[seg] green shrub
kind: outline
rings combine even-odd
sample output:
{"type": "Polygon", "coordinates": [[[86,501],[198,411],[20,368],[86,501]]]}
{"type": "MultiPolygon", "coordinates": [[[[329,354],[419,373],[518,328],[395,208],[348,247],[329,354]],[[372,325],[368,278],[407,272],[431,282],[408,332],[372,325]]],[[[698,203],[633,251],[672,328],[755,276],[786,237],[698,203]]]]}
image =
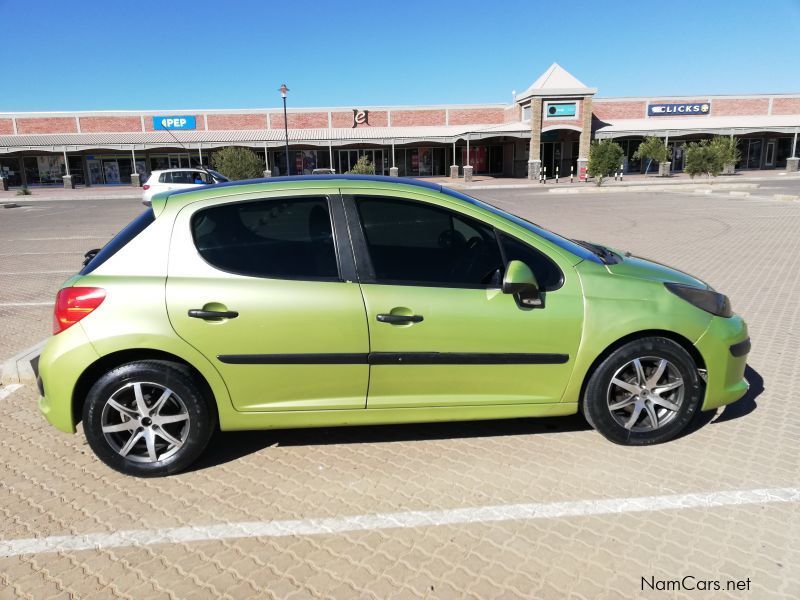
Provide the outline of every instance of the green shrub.
{"type": "Polygon", "coordinates": [[[26,187],[28,186],[22,186],[16,193],[17,196],[25,196],[30,195],[33,193],[26,187]]]}
{"type": "Polygon", "coordinates": [[[212,167],[217,171],[232,180],[240,180],[257,178],[262,177],[265,166],[264,162],[256,153],[249,149],[238,147],[225,147],[213,153],[211,160],[212,167]]]}
{"type": "Polygon", "coordinates": [[[712,146],[714,152],[717,153],[723,165],[734,164],[734,165],[741,159],[741,153],[735,140],[733,137],[725,136],[715,136],[712,140],[710,145],[712,146]]]}
{"type": "Polygon", "coordinates": [[[646,175],[653,160],[658,163],[667,162],[671,157],[671,151],[660,138],[653,136],[649,136],[644,138],[642,142],[633,155],[633,159],[638,160],[650,159],[645,170],[646,175]]]}
{"type": "Polygon", "coordinates": [[[347,173],[350,174],[371,175],[375,175],[375,170],[374,166],[370,161],[367,155],[361,155],[357,161],[347,173]]]}
{"type": "Polygon", "coordinates": [[[703,173],[709,176],[716,176],[722,173],[724,165],[722,158],[716,148],[712,146],[710,140],[702,140],[697,142],[692,142],[685,145],[684,171],[692,178],[703,173]]]}
{"type": "Polygon", "coordinates": [[[600,186],[604,178],[611,176],[620,166],[624,153],[622,147],[618,144],[610,140],[602,140],[591,142],[590,152],[587,173],[591,176],[596,178],[596,184],[600,186]]]}

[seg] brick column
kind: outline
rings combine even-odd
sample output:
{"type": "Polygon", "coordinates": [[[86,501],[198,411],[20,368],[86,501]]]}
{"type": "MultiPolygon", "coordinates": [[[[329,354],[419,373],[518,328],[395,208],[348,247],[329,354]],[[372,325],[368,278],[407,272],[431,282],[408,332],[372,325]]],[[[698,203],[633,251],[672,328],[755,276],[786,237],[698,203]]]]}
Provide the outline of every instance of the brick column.
{"type": "Polygon", "coordinates": [[[530,112],[531,118],[531,135],[528,166],[528,179],[537,180],[539,177],[541,166],[541,157],[540,152],[542,121],[542,98],[533,98],[531,101],[531,108],[530,112]]]}
{"type": "Polygon", "coordinates": [[[586,96],[581,103],[582,127],[579,140],[579,150],[577,162],[578,174],[580,174],[582,167],[587,167],[590,148],[592,116],[592,96],[586,96]]]}

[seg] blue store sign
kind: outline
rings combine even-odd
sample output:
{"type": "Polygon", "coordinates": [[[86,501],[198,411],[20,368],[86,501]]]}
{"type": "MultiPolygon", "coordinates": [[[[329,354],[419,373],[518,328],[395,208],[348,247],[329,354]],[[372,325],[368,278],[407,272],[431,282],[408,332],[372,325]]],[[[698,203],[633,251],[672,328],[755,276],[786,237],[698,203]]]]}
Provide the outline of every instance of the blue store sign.
{"type": "Polygon", "coordinates": [[[196,120],[195,116],[186,116],[175,115],[171,116],[153,116],[153,124],[154,130],[192,130],[196,129],[196,120]]]}
{"type": "Polygon", "coordinates": [[[546,112],[547,117],[574,117],[576,114],[576,103],[552,103],[547,105],[546,112]]]}
{"type": "Polygon", "coordinates": [[[710,114],[710,103],[671,103],[669,104],[652,104],[648,105],[648,116],[679,116],[706,115],[710,114]]]}

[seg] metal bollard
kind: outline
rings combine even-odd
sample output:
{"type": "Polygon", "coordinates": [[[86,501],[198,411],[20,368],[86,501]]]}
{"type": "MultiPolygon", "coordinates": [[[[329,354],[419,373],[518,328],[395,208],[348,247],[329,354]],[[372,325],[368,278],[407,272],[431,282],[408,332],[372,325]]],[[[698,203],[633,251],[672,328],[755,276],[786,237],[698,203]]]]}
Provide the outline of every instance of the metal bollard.
{"type": "Polygon", "coordinates": [[[624,165],[622,164],[621,163],[619,173],[620,171],[620,182],[624,181],[623,180],[624,168],[623,170],[624,165]]]}
{"type": "Polygon", "coordinates": [[[572,183],[574,182],[573,178],[574,174],[573,173],[573,169],[574,169],[572,165],[570,167],[570,183],[572,183]]]}
{"type": "Polygon", "coordinates": [[[547,166],[543,167],[543,183],[546,184],[547,180],[546,167],[547,166]]]}

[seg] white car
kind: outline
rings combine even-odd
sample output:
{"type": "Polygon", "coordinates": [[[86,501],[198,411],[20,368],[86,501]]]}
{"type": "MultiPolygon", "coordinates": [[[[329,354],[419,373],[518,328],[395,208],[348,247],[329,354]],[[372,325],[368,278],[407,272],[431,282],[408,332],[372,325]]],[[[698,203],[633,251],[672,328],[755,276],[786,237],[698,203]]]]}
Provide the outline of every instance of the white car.
{"type": "Polygon", "coordinates": [[[216,171],[187,168],[178,168],[176,169],[159,170],[153,171],[143,187],[143,204],[150,206],[153,195],[165,191],[187,189],[230,181],[226,177],[216,171]]]}

